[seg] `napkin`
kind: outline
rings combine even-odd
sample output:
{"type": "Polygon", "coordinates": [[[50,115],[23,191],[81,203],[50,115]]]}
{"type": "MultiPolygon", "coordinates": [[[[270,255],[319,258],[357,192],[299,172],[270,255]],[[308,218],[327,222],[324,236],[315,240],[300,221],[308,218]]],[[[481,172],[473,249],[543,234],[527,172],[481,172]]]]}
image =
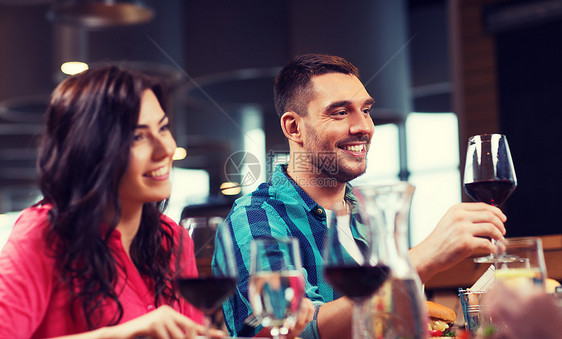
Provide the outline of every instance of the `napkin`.
{"type": "Polygon", "coordinates": [[[487,270],[483,273],[473,285],[470,289],[470,291],[477,292],[486,292],[490,287],[493,284],[495,275],[495,267],[494,265],[490,265],[487,270]]]}

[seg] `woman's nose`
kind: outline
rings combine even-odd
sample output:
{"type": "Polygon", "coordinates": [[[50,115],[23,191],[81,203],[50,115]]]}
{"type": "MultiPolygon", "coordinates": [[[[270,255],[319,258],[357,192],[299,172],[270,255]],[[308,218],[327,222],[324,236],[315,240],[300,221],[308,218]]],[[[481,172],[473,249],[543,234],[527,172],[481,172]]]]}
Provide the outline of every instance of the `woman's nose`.
{"type": "Polygon", "coordinates": [[[169,136],[160,136],[154,139],[154,145],[153,156],[158,159],[169,157],[173,155],[175,151],[177,146],[175,140],[170,134],[169,136]]]}

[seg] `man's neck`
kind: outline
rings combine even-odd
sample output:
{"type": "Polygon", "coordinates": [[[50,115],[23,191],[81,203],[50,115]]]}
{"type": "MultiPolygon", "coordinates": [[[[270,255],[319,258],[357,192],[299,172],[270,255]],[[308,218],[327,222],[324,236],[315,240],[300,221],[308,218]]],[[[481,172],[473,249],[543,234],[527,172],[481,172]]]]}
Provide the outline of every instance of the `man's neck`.
{"type": "Polygon", "coordinates": [[[295,182],[306,193],[317,203],[326,209],[332,209],[335,204],[340,203],[344,200],[346,183],[342,183],[331,177],[329,177],[322,173],[312,173],[315,171],[306,171],[296,170],[291,159],[287,167],[287,173],[295,182]]]}

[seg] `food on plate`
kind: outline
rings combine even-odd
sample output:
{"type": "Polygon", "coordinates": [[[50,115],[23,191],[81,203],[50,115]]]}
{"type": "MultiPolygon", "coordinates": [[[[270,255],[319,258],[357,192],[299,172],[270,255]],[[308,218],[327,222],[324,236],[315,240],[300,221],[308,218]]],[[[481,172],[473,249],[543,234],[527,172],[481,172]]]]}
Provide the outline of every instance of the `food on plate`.
{"type": "Polygon", "coordinates": [[[555,293],[557,287],[561,285],[558,281],[550,278],[549,278],[545,280],[545,288],[547,293],[555,293]]]}
{"type": "Polygon", "coordinates": [[[440,304],[431,301],[427,301],[427,305],[428,313],[430,319],[428,326],[429,331],[432,338],[441,337],[456,337],[452,330],[453,325],[456,320],[456,313],[452,309],[440,304]]]}

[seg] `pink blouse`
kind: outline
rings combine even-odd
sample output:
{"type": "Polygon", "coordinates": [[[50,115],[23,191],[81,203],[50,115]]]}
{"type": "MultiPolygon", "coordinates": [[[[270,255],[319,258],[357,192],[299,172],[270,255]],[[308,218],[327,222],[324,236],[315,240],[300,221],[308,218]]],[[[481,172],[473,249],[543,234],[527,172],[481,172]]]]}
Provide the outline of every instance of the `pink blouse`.
{"type": "MultiPolygon", "coordinates": [[[[87,323],[82,311],[77,309],[71,312],[69,292],[59,279],[55,267],[55,261],[45,241],[48,222],[49,205],[25,209],[14,226],[9,238],[0,255],[0,320],[0,338],[42,338],[83,332],[87,331],[87,323]],[[71,313],[77,318],[74,322],[71,313]]],[[[141,276],[123,248],[120,233],[116,229],[109,240],[109,246],[115,257],[118,276],[115,290],[123,307],[123,315],[119,323],[126,322],[154,310],[154,297],[150,282],[141,276]]],[[[183,242],[183,276],[198,276],[192,240],[187,235],[183,242]]],[[[198,310],[180,298],[180,304],[174,303],[173,308],[198,323],[203,324],[203,314],[198,310]]],[[[115,303],[104,303],[101,313],[101,324],[109,324],[118,311],[115,303]]],[[[162,220],[169,224],[175,230],[181,229],[174,221],[163,215],[162,220]]],[[[174,232],[177,245],[180,232],[174,232]]],[[[171,269],[175,269],[175,259],[172,260],[171,269]]]]}

